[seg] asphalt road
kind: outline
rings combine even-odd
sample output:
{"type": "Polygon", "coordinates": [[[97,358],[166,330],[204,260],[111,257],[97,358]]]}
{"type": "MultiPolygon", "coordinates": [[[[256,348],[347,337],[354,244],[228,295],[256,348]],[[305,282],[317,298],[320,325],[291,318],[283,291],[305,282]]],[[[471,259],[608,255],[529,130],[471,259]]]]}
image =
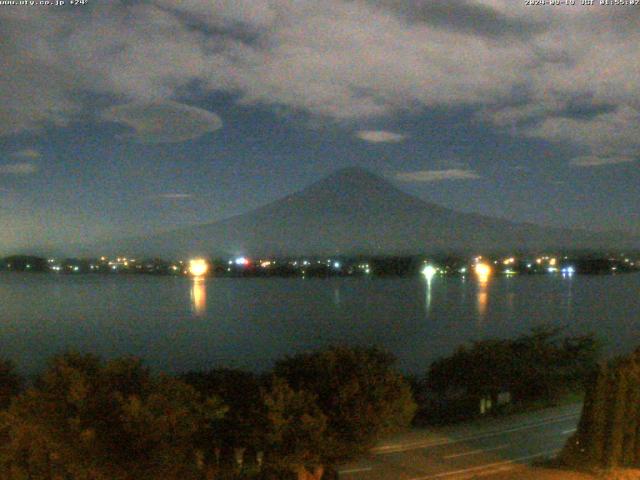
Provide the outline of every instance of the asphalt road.
{"type": "Polygon", "coordinates": [[[553,456],[562,448],[568,437],[575,431],[582,405],[577,404],[523,414],[494,419],[486,419],[447,428],[414,430],[382,442],[367,456],[353,463],[340,466],[340,480],[457,480],[467,478],[489,478],[494,474],[517,469],[534,461],[553,456]]]}

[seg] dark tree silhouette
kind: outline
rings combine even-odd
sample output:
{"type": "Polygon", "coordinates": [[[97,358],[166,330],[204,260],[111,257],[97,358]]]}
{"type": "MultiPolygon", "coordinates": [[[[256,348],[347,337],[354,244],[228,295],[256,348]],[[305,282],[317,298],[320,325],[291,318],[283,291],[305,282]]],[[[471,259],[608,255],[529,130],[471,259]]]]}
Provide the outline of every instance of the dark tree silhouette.
{"type": "Polygon", "coordinates": [[[567,444],[561,456],[564,461],[573,465],[588,465],[607,468],[614,467],[640,467],[640,348],[627,357],[618,359],[610,364],[602,364],[589,383],[581,417],[577,431],[567,444]]]}

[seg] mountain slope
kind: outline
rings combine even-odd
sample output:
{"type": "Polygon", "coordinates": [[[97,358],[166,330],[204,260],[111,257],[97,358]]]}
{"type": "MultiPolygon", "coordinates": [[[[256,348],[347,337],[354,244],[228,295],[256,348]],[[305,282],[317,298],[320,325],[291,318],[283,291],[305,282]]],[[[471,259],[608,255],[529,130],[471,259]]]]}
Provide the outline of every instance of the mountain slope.
{"type": "Polygon", "coordinates": [[[217,222],[156,235],[119,242],[115,246],[119,251],[147,255],[233,255],[237,254],[264,255],[379,254],[398,254],[440,251],[557,248],[627,248],[640,246],[638,238],[616,236],[573,230],[545,228],[529,224],[519,224],[480,215],[461,213],[423,201],[400,190],[381,178],[359,168],[346,168],[300,191],[248,213],[217,222]]]}

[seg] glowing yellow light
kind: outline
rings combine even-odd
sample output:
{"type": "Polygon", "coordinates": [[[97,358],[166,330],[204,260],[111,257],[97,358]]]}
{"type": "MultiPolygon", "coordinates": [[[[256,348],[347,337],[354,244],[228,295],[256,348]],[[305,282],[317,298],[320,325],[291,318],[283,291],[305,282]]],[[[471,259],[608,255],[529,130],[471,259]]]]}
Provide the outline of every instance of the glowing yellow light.
{"type": "Polygon", "coordinates": [[[475,272],[480,276],[486,276],[491,274],[492,269],[490,265],[483,263],[479,263],[475,265],[475,272]]]}
{"type": "Polygon", "coordinates": [[[551,258],[549,261],[549,265],[552,266],[556,266],[557,262],[556,258],[551,258]]]}
{"type": "Polygon", "coordinates": [[[194,259],[189,262],[189,272],[191,275],[196,277],[203,276],[207,273],[209,269],[209,265],[206,260],[202,259],[194,259]]]}
{"type": "Polygon", "coordinates": [[[478,278],[481,283],[487,283],[488,279],[492,272],[491,266],[485,263],[477,263],[474,268],[476,274],[478,278]]]}
{"type": "Polygon", "coordinates": [[[488,293],[486,290],[486,286],[485,288],[477,293],[477,304],[478,312],[481,318],[486,314],[488,302],[488,293]]]}
{"type": "Polygon", "coordinates": [[[512,257],[505,259],[503,262],[504,265],[509,265],[514,263],[515,262],[515,258],[513,257],[512,257]]]}
{"type": "Polygon", "coordinates": [[[205,314],[207,307],[206,284],[202,277],[198,276],[193,279],[192,283],[191,294],[192,308],[194,313],[199,316],[205,314]]]}

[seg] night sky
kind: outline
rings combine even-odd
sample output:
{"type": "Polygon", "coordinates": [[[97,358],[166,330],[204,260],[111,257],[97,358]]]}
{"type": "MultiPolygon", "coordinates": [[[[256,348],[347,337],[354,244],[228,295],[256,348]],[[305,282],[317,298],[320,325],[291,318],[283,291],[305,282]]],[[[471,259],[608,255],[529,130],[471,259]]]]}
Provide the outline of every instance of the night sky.
{"type": "Polygon", "coordinates": [[[549,225],[640,232],[640,7],[634,6],[532,6],[510,0],[238,0],[142,1],[90,0],[86,6],[0,6],[0,253],[139,234],[216,220],[252,209],[303,187],[340,168],[355,165],[369,169],[423,199],[460,210],[549,225]]]}

